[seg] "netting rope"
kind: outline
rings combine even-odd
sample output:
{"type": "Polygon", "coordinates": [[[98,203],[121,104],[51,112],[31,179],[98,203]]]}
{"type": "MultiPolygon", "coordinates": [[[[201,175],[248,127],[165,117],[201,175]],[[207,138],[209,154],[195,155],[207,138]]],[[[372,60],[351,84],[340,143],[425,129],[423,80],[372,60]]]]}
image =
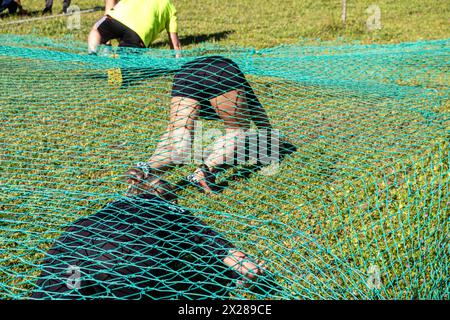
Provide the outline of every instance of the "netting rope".
{"type": "MultiPolygon", "coordinates": [[[[44,275],[62,285],[62,296],[80,298],[273,298],[278,299],[365,298],[448,298],[449,242],[449,62],[449,39],[384,45],[335,45],[310,46],[292,45],[260,50],[208,46],[184,52],[183,58],[175,59],[168,50],[113,51],[103,56],[85,55],[85,44],[22,36],[0,36],[0,103],[2,127],[0,131],[0,297],[5,298],[51,297],[39,280],[44,275]],[[215,55],[228,57],[239,66],[278,131],[295,146],[275,167],[241,164],[219,172],[215,183],[223,188],[214,197],[207,197],[191,186],[179,188],[177,205],[161,202],[148,209],[153,200],[125,197],[126,185],[122,175],[132,164],[150,159],[167,125],[174,74],[186,63],[199,57],[215,55]],[[221,261],[223,246],[238,248],[252,258],[266,261],[266,270],[253,288],[238,285],[238,278],[221,261]]],[[[194,162],[169,171],[164,178],[174,185],[198,166],[194,162]]],[[[204,121],[204,145],[208,145],[224,128],[221,121],[204,121]]]]}

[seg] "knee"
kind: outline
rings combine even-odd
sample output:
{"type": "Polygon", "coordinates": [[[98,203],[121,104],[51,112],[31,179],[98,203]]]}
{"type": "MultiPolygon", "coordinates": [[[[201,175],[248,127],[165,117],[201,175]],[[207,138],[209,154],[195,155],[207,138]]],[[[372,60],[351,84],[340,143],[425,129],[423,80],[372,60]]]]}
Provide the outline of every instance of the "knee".
{"type": "Polygon", "coordinates": [[[101,38],[99,31],[98,31],[96,26],[94,25],[91,29],[89,33],[88,38],[90,40],[97,39],[101,38]]]}
{"type": "Polygon", "coordinates": [[[101,42],[101,36],[97,29],[96,30],[96,26],[94,26],[91,30],[88,36],[88,49],[89,53],[96,53],[97,49],[97,47],[101,42]]]}

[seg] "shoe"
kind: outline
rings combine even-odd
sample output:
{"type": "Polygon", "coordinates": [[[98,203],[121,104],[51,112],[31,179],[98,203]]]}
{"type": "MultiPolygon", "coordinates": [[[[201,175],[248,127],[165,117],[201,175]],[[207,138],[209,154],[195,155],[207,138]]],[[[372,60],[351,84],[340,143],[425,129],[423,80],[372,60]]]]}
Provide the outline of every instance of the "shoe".
{"type": "Polygon", "coordinates": [[[157,170],[150,168],[147,163],[138,163],[136,167],[128,170],[125,174],[128,183],[130,184],[125,195],[131,197],[144,194],[150,194],[155,195],[160,198],[173,203],[176,203],[177,199],[176,188],[170,183],[157,174],[157,170]]]}
{"type": "Polygon", "coordinates": [[[132,174],[129,179],[134,179],[135,181],[150,180],[154,179],[159,178],[155,169],[151,168],[149,164],[144,162],[140,162],[135,165],[135,167],[127,171],[127,173],[132,173],[132,174]]]}
{"type": "Polygon", "coordinates": [[[135,167],[130,169],[124,174],[126,181],[129,185],[127,192],[127,196],[135,195],[146,192],[154,187],[154,185],[160,181],[160,177],[156,173],[147,163],[139,162],[135,167]]]}
{"type": "Polygon", "coordinates": [[[207,194],[211,194],[214,193],[213,190],[215,183],[216,178],[214,174],[210,171],[206,165],[202,165],[202,166],[196,169],[192,174],[188,175],[186,179],[207,194]]]}
{"type": "Polygon", "coordinates": [[[50,7],[45,7],[42,12],[42,15],[46,15],[47,14],[51,15],[52,13],[52,8],[50,7]]]}

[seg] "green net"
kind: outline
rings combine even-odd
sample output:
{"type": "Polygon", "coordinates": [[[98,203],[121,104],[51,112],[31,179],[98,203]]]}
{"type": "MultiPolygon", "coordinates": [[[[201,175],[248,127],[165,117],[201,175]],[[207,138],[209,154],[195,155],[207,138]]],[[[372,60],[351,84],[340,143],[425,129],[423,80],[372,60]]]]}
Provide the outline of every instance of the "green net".
{"type": "MultiPolygon", "coordinates": [[[[449,40],[428,41],[385,45],[360,45],[283,46],[261,50],[207,46],[184,52],[178,60],[167,50],[112,51],[103,55],[86,55],[86,44],[23,36],[0,36],[1,159],[0,174],[0,297],[5,298],[27,298],[34,292],[45,298],[46,289],[37,280],[47,270],[59,267],[60,273],[53,276],[70,298],[167,298],[374,299],[449,298],[449,125],[449,40]],[[223,187],[213,196],[207,197],[189,184],[179,188],[175,213],[164,203],[153,205],[160,214],[145,216],[148,201],[124,196],[127,188],[122,174],[137,162],[149,160],[167,126],[174,73],[186,63],[204,55],[220,55],[232,59],[241,69],[280,135],[295,146],[279,162],[265,165],[240,164],[219,172],[215,183],[223,187]],[[224,242],[244,252],[252,259],[265,260],[265,270],[250,287],[243,285],[244,279],[222,263],[223,254],[216,251],[224,242]]],[[[174,185],[194,171],[198,164],[189,163],[172,170],[163,177],[174,185]]],[[[224,129],[222,121],[204,121],[204,132],[216,132],[224,129]]],[[[215,138],[213,134],[203,142],[207,145],[215,138]]]]}

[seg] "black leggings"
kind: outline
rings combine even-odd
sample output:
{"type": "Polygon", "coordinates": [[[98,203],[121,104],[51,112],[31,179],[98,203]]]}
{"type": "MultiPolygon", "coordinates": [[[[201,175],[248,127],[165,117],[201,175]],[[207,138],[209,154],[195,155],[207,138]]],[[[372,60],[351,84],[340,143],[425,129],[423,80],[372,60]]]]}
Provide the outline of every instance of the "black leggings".
{"type": "Polygon", "coordinates": [[[48,253],[43,263],[42,272],[37,282],[37,288],[32,295],[31,299],[64,299],[109,298],[140,299],[145,298],[180,298],[198,294],[208,297],[212,292],[223,291],[229,282],[238,276],[230,269],[226,268],[222,261],[228,254],[233,245],[188,212],[152,195],[142,195],[132,198],[126,198],[112,203],[93,215],[81,219],[72,224],[55,243],[48,253]]]}

